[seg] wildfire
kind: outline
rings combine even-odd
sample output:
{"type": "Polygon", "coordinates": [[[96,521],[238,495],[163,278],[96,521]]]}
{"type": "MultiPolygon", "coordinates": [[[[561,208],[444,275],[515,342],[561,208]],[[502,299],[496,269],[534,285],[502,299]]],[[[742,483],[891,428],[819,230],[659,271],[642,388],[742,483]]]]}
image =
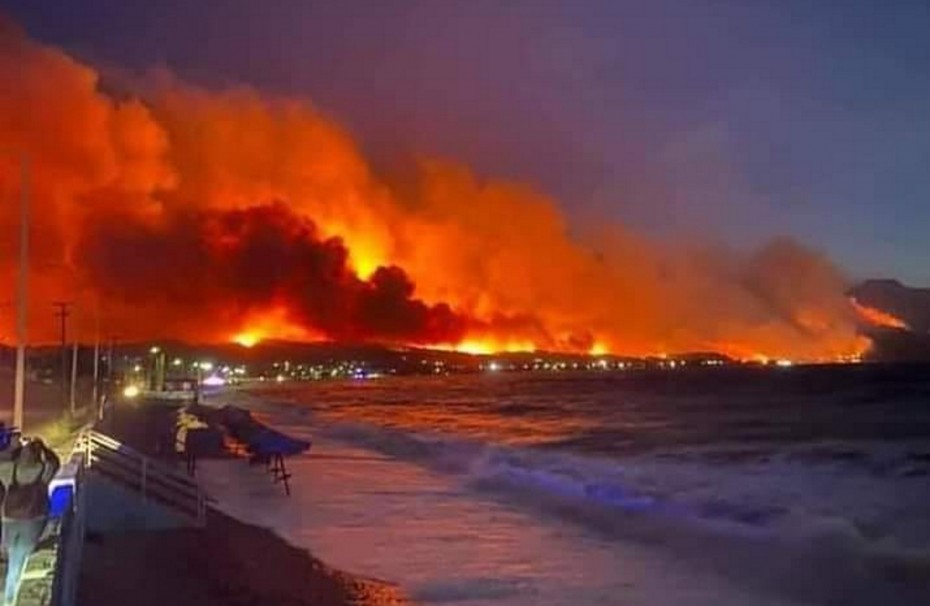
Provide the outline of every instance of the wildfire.
{"type": "MultiPolygon", "coordinates": [[[[232,341],[249,348],[267,339],[367,341],[433,347],[478,354],[543,350],[577,353],[647,355],[658,350],[674,354],[712,349],[742,359],[759,353],[773,359],[820,360],[855,354],[863,344],[845,294],[848,285],[842,272],[816,250],[789,239],[777,239],[746,251],[690,249],[687,242],[665,242],[605,221],[594,234],[577,231],[558,203],[529,184],[480,176],[466,166],[424,157],[403,180],[384,180],[348,131],[307,100],[281,97],[246,87],[215,91],[166,77],[113,97],[95,67],[0,24],[0,73],[6,94],[0,94],[0,115],[18,117],[14,128],[0,128],[0,149],[28,151],[34,171],[28,184],[35,232],[44,234],[32,249],[31,301],[75,300],[79,293],[107,302],[107,330],[136,339],[165,338],[232,341]]],[[[0,200],[16,200],[20,178],[16,162],[0,162],[0,200]]],[[[57,326],[47,308],[35,308],[31,340],[57,339],[57,326]]],[[[12,247],[0,247],[0,279],[13,284],[16,265],[12,247]]],[[[898,318],[856,305],[871,324],[905,328],[898,318]]],[[[14,233],[19,219],[14,207],[0,205],[1,233],[14,233]]],[[[78,314],[76,331],[92,335],[91,314],[78,314]]],[[[0,314],[0,334],[12,333],[12,314],[0,314]]]]}
{"type": "Polygon", "coordinates": [[[303,341],[309,341],[320,340],[321,336],[293,322],[286,307],[278,306],[265,311],[251,314],[244,326],[240,331],[231,336],[230,341],[247,348],[251,348],[263,341],[269,339],[303,341]]]}
{"type": "MultiPolygon", "coordinates": [[[[547,349],[530,340],[522,339],[509,339],[504,336],[495,337],[489,336],[482,337],[468,337],[464,340],[456,344],[444,344],[433,347],[436,349],[466,353],[474,355],[488,355],[502,353],[530,353],[547,349]]],[[[596,341],[586,353],[592,356],[606,355],[612,353],[607,345],[596,341]]]]}
{"type": "Polygon", "coordinates": [[[258,344],[263,339],[263,335],[257,331],[251,331],[247,330],[237,334],[232,337],[232,342],[247,348],[251,348],[258,344]]]}
{"type": "Polygon", "coordinates": [[[889,328],[905,330],[909,330],[908,325],[902,320],[891,314],[876,308],[858,302],[855,298],[851,298],[850,301],[859,316],[864,322],[877,327],[889,328]]]}
{"type": "Polygon", "coordinates": [[[442,344],[435,347],[437,349],[475,355],[488,355],[497,353],[535,352],[538,348],[532,341],[516,341],[503,339],[483,338],[476,339],[468,338],[456,344],[442,344]]]}

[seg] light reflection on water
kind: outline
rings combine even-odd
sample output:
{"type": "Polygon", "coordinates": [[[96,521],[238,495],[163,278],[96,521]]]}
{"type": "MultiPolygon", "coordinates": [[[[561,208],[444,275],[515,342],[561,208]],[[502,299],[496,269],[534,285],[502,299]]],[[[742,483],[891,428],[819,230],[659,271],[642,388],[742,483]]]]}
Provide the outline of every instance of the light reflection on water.
{"type": "Polygon", "coordinates": [[[376,380],[304,383],[258,391],[268,397],[292,400],[297,406],[309,406],[320,420],[360,422],[413,431],[428,431],[500,443],[557,447],[603,455],[617,455],[729,444],[769,446],[790,443],[873,440],[915,443],[930,450],[930,411],[925,404],[930,393],[930,373],[920,368],[844,366],[821,368],[763,369],[743,368],[654,373],[556,374],[538,375],[531,373],[389,378],[376,380]]]}

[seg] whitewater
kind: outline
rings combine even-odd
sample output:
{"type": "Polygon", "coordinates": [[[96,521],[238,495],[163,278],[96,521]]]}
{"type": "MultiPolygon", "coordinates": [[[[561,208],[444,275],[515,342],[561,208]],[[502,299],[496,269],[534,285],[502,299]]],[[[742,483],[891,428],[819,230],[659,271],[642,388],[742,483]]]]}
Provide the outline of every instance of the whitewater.
{"type": "Polygon", "coordinates": [[[339,568],[399,584],[417,603],[515,606],[577,604],[926,604],[930,596],[930,428],[924,374],[842,374],[794,369],[794,374],[665,377],[464,377],[331,382],[219,395],[212,402],[243,405],[288,434],[313,439],[312,453],[288,461],[293,476],[291,498],[260,469],[234,461],[205,461],[198,476],[223,510],[244,520],[267,527],[339,568]]]}

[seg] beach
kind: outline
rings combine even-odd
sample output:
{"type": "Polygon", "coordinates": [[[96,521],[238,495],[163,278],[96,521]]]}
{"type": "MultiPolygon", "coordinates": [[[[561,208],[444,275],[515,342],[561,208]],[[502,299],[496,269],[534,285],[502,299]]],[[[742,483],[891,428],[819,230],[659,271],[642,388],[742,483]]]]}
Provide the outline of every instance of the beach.
{"type": "Polygon", "coordinates": [[[270,385],[258,392],[226,394],[212,401],[246,406],[264,422],[298,438],[314,440],[310,454],[287,461],[292,477],[290,499],[262,471],[227,460],[204,461],[197,474],[222,509],[239,519],[271,529],[334,566],[396,582],[415,603],[472,606],[652,605],[707,606],[848,604],[867,606],[887,600],[900,604],[926,605],[930,590],[927,562],[927,452],[924,374],[899,369],[813,368],[809,369],[678,373],[674,375],[520,375],[339,381],[270,385]]]}
{"type": "MultiPolygon", "coordinates": [[[[414,603],[471,606],[651,605],[656,604],[699,606],[781,606],[790,602],[759,595],[706,569],[695,570],[663,551],[640,541],[608,540],[545,508],[546,502],[528,493],[504,497],[463,484],[455,473],[457,463],[442,453],[423,454],[433,462],[425,466],[404,456],[371,448],[324,424],[311,421],[312,413],[302,406],[285,404],[280,397],[261,397],[239,392],[214,401],[231,401],[248,408],[263,421],[294,436],[313,439],[312,453],[287,461],[292,474],[290,498],[285,498],[281,487],[272,483],[262,469],[245,467],[235,460],[209,460],[198,464],[198,476],[219,507],[236,518],[271,529],[294,543],[308,548],[333,566],[397,582],[414,603]]],[[[352,389],[352,384],[331,385],[336,389],[352,389]]],[[[438,389],[442,382],[429,382],[438,389]]],[[[404,448],[399,440],[392,446],[404,448]]]]}
{"type": "MultiPolygon", "coordinates": [[[[235,405],[250,411],[260,422],[313,445],[310,453],[289,458],[290,495],[260,466],[227,456],[199,460],[196,478],[215,501],[206,528],[88,538],[82,597],[95,604],[126,603],[140,587],[158,586],[142,599],[162,603],[181,593],[202,604],[428,604],[472,606],[653,605],[717,606],[870,605],[888,597],[898,604],[925,604],[930,591],[927,563],[927,418],[919,397],[926,389],[925,376],[896,370],[796,369],[786,373],[739,372],[678,374],[675,382],[651,376],[484,376],[277,384],[257,390],[222,390],[206,396],[207,406],[235,405]],[[889,371],[899,387],[887,393],[889,371]],[[880,416],[892,419],[881,425],[867,420],[880,416]]],[[[120,408],[107,430],[144,446],[164,410],[120,408]]]]}
{"type": "MultiPolygon", "coordinates": [[[[395,606],[408,603],[398,589],[389,583],[361,578],[329,567],[304,549],[291,545],[273,532],[239,520],[209,507],[205,527],[164,530],[145,530],[99,535],[90,534],[86,537],[78,594],[79,603],[103,606],[133,604],[137,606],[157,605],[244,606],[275,605],[310,606],[395,606]]],[[[152,418],[171,419],[156,408],[118,406],[106,428],[128,444],[151,455],[152,418]]],[[[245,467],[245,461],[229,461],[245,467]]]]}

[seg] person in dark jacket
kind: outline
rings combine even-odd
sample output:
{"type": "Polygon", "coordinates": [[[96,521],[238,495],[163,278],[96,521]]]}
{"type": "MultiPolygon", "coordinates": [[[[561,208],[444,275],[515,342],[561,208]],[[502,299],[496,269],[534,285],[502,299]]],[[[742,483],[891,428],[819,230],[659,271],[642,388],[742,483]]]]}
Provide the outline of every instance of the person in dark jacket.
{"type": "Polygon", "coordinates": [[[6,487],[9,485],[16,458],[21,451],[22,443],[19,432],[12,429],[0,422],[0,503],[2,503],[6,491],[6,487]]]}
{"type": "Polygon", "coordinates": [[[8,564],[4,595],[4,605],[14,605],[26,560],[36,547],[47,522],[49,510],[48,485],[60,466],[58,456],[39,439],[32,439],[25,443],[15,458],[2,506],[2,545],[7,554],[8,564]]]}

